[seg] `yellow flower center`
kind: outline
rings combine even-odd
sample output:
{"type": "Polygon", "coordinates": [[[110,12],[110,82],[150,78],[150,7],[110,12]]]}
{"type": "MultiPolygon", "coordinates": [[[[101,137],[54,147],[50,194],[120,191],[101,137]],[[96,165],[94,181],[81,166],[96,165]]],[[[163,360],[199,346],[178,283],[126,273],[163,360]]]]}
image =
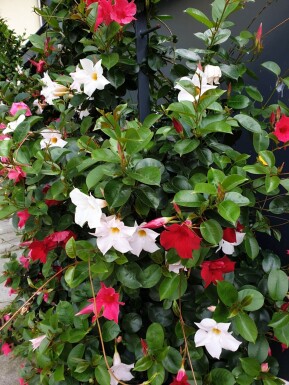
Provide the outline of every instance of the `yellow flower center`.
{"type": "Polygon", "coordinates": [[[214,328],[212,329],[213,333],[217,334],[217,335],[221,333],[221,330],[217,329],[218,328],[214,328]]]}
{"type": "Polygon", "coordinates": [[[97,73],[93,72],[95,73],[92,73],[91,77],[93,80],[97,80],[98,76],[97,73]]]}
{"type": "Polygon", "coordinates": [[[147,235],[145,230],[140,230],[139,229],[138,234],[140,237],[145,237],[147,235]]]}
{"type": "Polygon", "coordinates": [[[112,233],[119,233],[120,232],[119,228],[115,227],[112,227],[111,230],[112,233]]]}
{"type": "Polygon", "coordinates": [[[53,144],[57,143],[58,139],[56,137],[52,137],[51,140],[51,141],[53,144]]]}

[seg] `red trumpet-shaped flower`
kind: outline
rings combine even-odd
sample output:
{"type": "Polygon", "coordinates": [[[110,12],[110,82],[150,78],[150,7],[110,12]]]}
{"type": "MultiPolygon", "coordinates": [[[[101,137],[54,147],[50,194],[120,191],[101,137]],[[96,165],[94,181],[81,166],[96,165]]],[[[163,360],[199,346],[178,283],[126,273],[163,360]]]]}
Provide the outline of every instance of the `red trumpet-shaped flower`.
{"type": "Polygon", "coordinates": [[[88,300],[91,304],[87,306],[75,315],[89,314],[93,312],[94,314],[93,320],[100,315],[101,310],[103,315],[107,320],[112,320],[116,323],[118,323],[119,310],[119,306],[124,304],[123,302],[119,302],[119,294],[113,288],[107,287],[101,281],[101,287],[94,300],[94,298],[88,300]]]}
{"type": "Polygon", "coordinates": [[[221,281],[224,279],[223,274],[228,273],[234,271],[235,266],[235,262],[233,262],[226,256],[223,257],[213,261],[206,261],[202,263],[201,268],[201,276],[202,278],[205,282],[205,289],[211,283],[216,283],[216,281],[221,281]]]}
{"type": "Polygon", "coordinates": [[[192,255],[193,250],[197,250],[200,248],[201,238],[190,229],[186,223],[180,224],[174,224],[166,228],[166,230],[161,233],[160,238],[160,242],[163,247],[167,250],[171,248],[175,249],[180,257],[186,259],[193,258],[193,253],[192,255]]]}

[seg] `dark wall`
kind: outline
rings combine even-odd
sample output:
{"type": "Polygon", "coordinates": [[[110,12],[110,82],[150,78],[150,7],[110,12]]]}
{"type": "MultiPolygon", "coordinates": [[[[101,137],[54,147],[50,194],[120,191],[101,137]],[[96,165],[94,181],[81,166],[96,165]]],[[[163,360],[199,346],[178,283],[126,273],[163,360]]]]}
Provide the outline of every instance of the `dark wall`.
{"type": "MultiPolygon", "coordinates": [[[[255,4],[252,2],[247,3],[244,10],[238,12],[229,19],[235,22],[234,32],[250,29],[249,32],[256,32],[261,22],[263,23],[263,34],[265,34],[263,41],[264,49],[257,61],[251,64],[250,67],[256,74],[258,78],[255,83],[263,95],[265,100],[269,97],[275,86],[277,77],[259,65],[266,61],[274,61],[278,63],[282,70],[281,75],[283,77],[289,76],[289,20],[276,28],[283,21],[289,17],[289,0],[256,0],[255,4]]],[[[172,32],[178,36],[177,48],[203,48],[202,42],[195,37],[193,33],[205,30],[207,28],[182,11],[190,7],[199,9],[210,17],[211,15],[211,1],[207,0],[162,0],[159,7],[161,14],[173,15],[173,20],[166,21],[172,32]]],[[[289,264],[289,256],[286,252],[289,247],[288,239],[289,235],[289,225],[281,226],[282,238],[279,242],[266,235],[259,236],[259,243],[263,249],[270,248],[281,258],[283,265],[289,264]]],[[[289,381],[289,348],[283,354],[279,344],[274,344],[272,348],[274,356],[279,360],[280,366],[279,376],[289,381]]],[[[249,154],[254,153],[250,144],[252,140],[249,133],[244,132],[239,140],[235,144],[236,149],[249,154]]],[[[276,162],[280,165],[285,161],[285,166],[284,171],[289,172],[289,149],[280,151],[276,162]]],[[[274,97],[270,101],[270,103],[277,103],[278,99],[289,106],[289,91],[285,90],[283,96],[275,93],[274,97]]],[[[162,32],[167,34],[167,30],[163,27],[162,32]]],[[[272,222],[276,225],[280,222],[272,222]]]]}

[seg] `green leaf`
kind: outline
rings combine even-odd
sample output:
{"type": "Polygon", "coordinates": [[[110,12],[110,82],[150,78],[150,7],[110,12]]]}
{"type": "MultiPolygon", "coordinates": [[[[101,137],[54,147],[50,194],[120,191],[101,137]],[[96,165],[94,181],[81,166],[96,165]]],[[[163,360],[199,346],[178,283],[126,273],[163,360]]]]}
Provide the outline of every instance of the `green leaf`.
{"type": "Polygon", "coordinates": [[[175,151],[181,156],[185,154],[189,153],[193,151],[199,146],[200,142],[199,140],[195,139],[185,139],[178,141],[174,146],[174,151],[175,151]]]}
{"type": "Polygon", "coordinates": [[[246,72],[246,68],[243,64],[239,65],[229,64],[231,65],[221,64],[220,67],[221,70],[223,75],[227,76],[229,78],[236,80],[240,77],[246,72]]]}
{"type": "Polygon", "coordinates": [[[217,187],[212,184],[206,183],[202,183],[203,182],[199,183],[195,183],[197,184],[194,186],[194,191],[197,193],[201,193],[211,195],[216,195],[217,193],[217,187]]]}
{"type": "Polygon", "coordinates": [[[173,274],[173,276],[164,278],[159,288],[160,300],[167,299],[173,300],[176,299],[181,298],[182,296],[185,292],[187,288],[187,281],[183,274],[173,274]]]}
{"type": "Polygon", "coordinates": [[[123,85],[125,81],[125,76],[122,72],[121,73],[117,67],[110,69],[107,74],[107,78],[112,86],[116,89],[123,85]]]}
{"type": "Polygon", "coordinates": [[[268,289],[270,297],[274,300],[279,301],[277,300],[282,301],[284,298],[288,291],[288,278],[286,274],[286,273],[281,270],[273,270],[269,272],[268,281],[268,289]]]}
{"type": "Polygon", "coordinates": [[[95,369],[95,370],[94,374],[98,384],[101,385],[106,385],[110,384],[111,379],[107,367],[104,365],[98,365],[95,369]]]}
{"type": "Polygon", "coordinates": [[[140,372],[148,370],[152,365],[153,364],[153,360],[152,360],[151,356],[147,355],[149,356],[144,356],[139,359],[136,363],[134,368],[133,371],[137,371],[140,372]]]}
{"type": "Polygon", "coordinates": [[[89,7],[89,13],[86,19],[86,21],[89,27],[91,32],[94,32],[95,25],[98,11],[98,3],[91,3],[89,7]]]}
{"type": "Polygon", "coordinates": [[[270,202],[269,206],[269,210],[273,213],[276,214],[280,215],[278,214],[288,213],[289,211],[289,196],[280,196],[275,198],[270,202]]]}
{"type": "Polygon", "coordinates": [[[280,69],[279,65],[272,61],[268,61],[261,64],[264,68],[265,68],[272,72],[277,76],[279,76],[281,72],[281,67],[280,69]]]}
{"type": "Polygon", "coordinates": [[[87,177],[86,178],[86,183],[88,190],[92,189],[95,186],[101,181],[107,178],[107,176],[114,176],[119,170],[119,165],[115,164],[107,163],[109,164],[103,164],[96,167],[88,173],[87,177]]]}
{"type": "Polygon", "coordinates": [[[196,20],[207,26],[208,28],[212,28],[214,25],[208,18],[204,13],[197,9],[193,8],[188,8],[183,12],[185,12],[191,16],[196,20]]]}
{"type": "Polygon", "coordinates": [[[228,306],[232,306],[238,299],[238,293],[235,287],[230,283],[226,281],[218,281],[217,285],[217,289],[218,295],[220,299],[224,304],[228,306]]]}
{"type": "Polygon", "coordinates": [[[128,333],[133,334],[131,333],[136,333],[141,329],[142,325],[142,319],[140,315],[136,313],[129,313],[125,315],[122,320],[122,329],[124,330],[128,333]]]}
{"type": "Polygon", "coordinates": [[[4,219],[10,216],[14,213],[19,210],[18,208],[12,205],[10,205],[5,207],[1,206],[0,205],[1,210],[0,208],[0,220],[4,219]]]}
{"type": "Polygon", "coordinates": [[[239,193],[235,192],[227,192],[224,197],[224,201],[228,200],[233,202],[241,207],[241,206],[245,206],[250,205],[251,202],[250,201],[247,197],[244,196],[239,193]]]}
{"type": "Polygon", "coordinates": [[[235,95],[232,97],[228,100],[228,105],[229,107],[237,110],[239,109],[243,109],[249,106],[250,102],[250,99],[247,97],[243,95],[235,95]]]}
{"type": "Polygon", "coordinates": [[[272,151],[265,150],[261,151],[263,150],[259,151],[259,156],[261,156],[263,160],[267,163],[269,167],[273,167],[275,164],[275,157],[272,151]]]}
{"type": "Polygon", "coordinates": [[[263,101],[263,97],[259,90],[256,87],[252,86],[246,86],[245,89],[248,95],[253,99],[259,102],[261,102],[263,101]]]}
{"type": "MultiPolygon", "coordinates": [[[[118,155],[111,150],[107,148],[100,148],[93,151],[92,152],[92,159],[88,159],[85,161],[90,161],[92,165],[97,162],[105,162],[116,163],[120,163],[120,159],[118,155]]],[[[80,172],[83,168],[83,164],[81,164],[78,168],[80,172]]]]}
{"type": "Polygon", "coordinates": [[[232,133],[232,128],[227,122],[223,121],[218,121],[210,123],[204,127],[200,128],[199,131],[202,134],[214,133],[219,132],[228,133],[232,133]]]}
{"type": "Polygon", "coordinates": [[[113,340],[119,335],[121,331],[119,325],[113,321],[106,321],[102,326],[102,334],[104,342],[108,342],[113,340]]]}
{"type": "Polygon", "coordinates": [[[15,143],[21,143],[27,136],[30,130],[30,126],[29,122],[25,121],[24,121],[19,124],[13,133],[13,139],[15,143]]]}
{"type": "Polygon", "coordinates": [[[74,237],[71,237],[67,242],[65,246],[65,249],[66,253],[69,258],[76,258],[76,243],[74,237]]]}
{"type": "Polygon", "coordinates": [[[149,348],[152,352],[154,352],[162,348],[164,343],[164,331],[162,326],[158,323],[152,323],[148,328],[146,334],[146,341],[149,348]]]}
{"type": "Polygon", "coordinates": [[[44,35],[33,34],[28,37],[29,40],[35,48],[42,50],[44,50],[44,35]]]}
{"type": "Polygon", "coordinates": [[[124,286],[129,288],[132,289],[136,289],[141,287],[142,286],[141,281],[142,271],[140,267],[137,263],[133,262],[131,262],[120,266],[118,266],[116,273],[118,279],[124,286]]]}
{"type": "Polygon", "coordinates": [[[176,49],[175,52],[176,54],[185,59],[196,62],[200,60],[200,56],[192,50],[190,49],[176,49]]]}
{"type": "Polygon", "coordinates": [[[131,193],[131,189],[129,186],[125,185],[119,180],[111,180],[105,185],[104,192],[104,197],[110,207],[113,208],[122,206],[129,200],[131,193]]]}
{"type": "Polygon", "coordinates": [[[160,184],[161,177],[161,173],[160,169],[156,167],[149,166],[147,167],[140,168],[134,171],[130,171],[126,174],[130,177],[142,183],[150,185],[155,185],[159,186],[160,184]]]}
{"type": "Polygon", "coordinates": [[[267,340],[264,336],[258,336],[258,337],[255,343],[251,343],[251,341],[248,345],[248,353],[249,357],[257,358],[256,359],[260,362],[258,363],[262,363],[266,360],[267,356],[268,358],[269,344],[267,340]]]}
{"type": "Polygon", "coordinates": [[[289,314],[284,312],[277,312],[279,313],[274,313],[272,319],[268,325],[269,326],[275,329],[276,328],[282,328],[285,326],[289,325],[289,314]]]}
{"type": "Polygon", "coordinates": [[[162,363],[164,367],[169,373],[173,373],[176,374],[181,366],[182,362],[182,357],[178,350],[170,346],[165,357],[162,361],[162,363]]]}
{"type": "Polygon", "coordinates": [[[200,207],[205,200],[205,198],[200,194],[195,193],[193,190],[182,190],[177,193],[174,197],[173,201],[177,204],[181,206],[190,207],[200,207]]]}
{"type": "Polygon", "coordinates": [[[149,380],[151,385],[163,385],[165,377],[165,370],[161,363],[155,362],[154,362],[152,366],[147,370],[148,380],[149,380]]]}
{"type": "Polygon", "coordinates": [[[246,313],[240,312],[232,319],[232,323],[233,322],[235,327],[238,332],[245,340],[250,342],[255,343],[256,339],[258,335],[258,331],[255,323],[246,313]]]}
{"type": "Polygon", "coordinates": [[[253,260],[258,256],[260,248],[258,243],[256,239],[253,234],[248,232],[245,237],[244,243],[246,252],[249,257],[253,260]]]}
{"type": "Polygon", "coordinates": [[[53,375],[54,379],[54,381],[58,381],[57,382],[65,380],[64,371],[64,364],[60,364],[62,365],[58,365],[55,370],[53,375]]]}
{"type": "Polygon", "coordinates": [[[287,325],[281,328],[275,328],[274,331],[274,336],[282,343],[287,344],[285,345],[289,346],[289,325],[287,325]]]}
{"type": "Polygon", "coordinates": [[[0,156],[3,157],[9,157],[11,148],[13,144],[13,141],[10,139],[6,140],[1,140],[0,143],[0,156]]]}
{"type": "Polygon", "coordinates": [[[260,364],[257,359],[249,357],[245,357],[247,358],[240,358],[241,365],[246,374],[251,375],[249,376],[255,377],[259,375],[260,373],[261,368],[260,364]]]}
{"type": "Polygon", "coordinates": [[[234,119],[236,119],[240,125],[249,131],[253,132],[254,133],[260,133],[262,130],[260,125],[258,121],[257,121],[253,118],[245,114],[239,114],[234,116],[234,119]]]}
{"type": "Polygon", "coordinates": [[[259,291],[252,289],[244,289],[238,292],[238,301],[240,302],[246,297],[250,297],[251,299],[251,303],[243,307],[244,310],[249,311],[255,311],[261,308],[264,304],[264,297],[259,291]]]}
{"type": "Polygon", "coordinates": [[[101,54],[102,64],[105,67],[109,70],[110,69],[117,64],[119,60],[119,57],[118,53],[114,53],[104,54],[105,53],[101,54]]]}
{"type": "Polygon", "coordinates": [[[200,228],[201,233],[203,238],[208,242],[213,245],[218,245],[221,240],[222,240],[223,232],[221,225],[216,221],[212,219],[210,219],[206,221],[201,223],[200,228]]]}
{"type": "Polygon", "coordinates": [[[222,186],[226,192],[227,191],[234,189],[234,188],[248,180],[246,177],[236,174],[232,174],[234,175],[230,175],[225,178],[222,183],[222,186]]]}
{"type": "Polygon", "coordinates": [[[216,368],[211,371],[210,375],[212,382],[212,384],[217,385],[221,385],[219,384],[226,385],[234,385],[235,383],[235,378],[231,372],[226,369],[220,368],[216,368]]]}
{"type": "Polygon", "coordinates": [[[162,271],[160,266],[156,264],[152,264],[143,270],[142,273],[141,279],[142,281],[142,287],[145,288],[149,288],[153,287],[158,283],[161,278],[162,274],[162,271]]]}
{"type": "Polygon", "coordinates": [[[67,361],[68,367],[72,370],[74,370],[79,362],[82,358],[85,350],[85,345],[83,344],[79,344],[74,347],[73,347],[68,356],[67,361]]]}
{"type": "Polygon", "coordinates": [[[236,203],[226,200],[228,201],[222,201],[218,206],[218,213],[226,220],[230,222],[235,225],[237,221],[240,216],[240,208],[236,203]]]}
{"type": "Polygon", "coordinates": [[[270,140],[267,132],[263,130],[259,133],[254,133],[253,136],[253,145],[256,152],[259,153],[260,151],[267,150],[269,146],[270,140]]]}
{"type": "Polygon", "coordinates": [[[266,175],[265,180],[265,188],[267,193],[269,193],[277,189],[279,185],[280,181],[280,178],[278,176],[274,176],[266,175]]]}
{"type": "Polygon", "coordinates": [[[262,252],[266,255],[264,255],[264,259],[262,261],[262,267],[265,272],[268,273],[272,270],[280,269],[281,265],[281,263],[280,259],[277,255],[270,251],[262,252]]]}

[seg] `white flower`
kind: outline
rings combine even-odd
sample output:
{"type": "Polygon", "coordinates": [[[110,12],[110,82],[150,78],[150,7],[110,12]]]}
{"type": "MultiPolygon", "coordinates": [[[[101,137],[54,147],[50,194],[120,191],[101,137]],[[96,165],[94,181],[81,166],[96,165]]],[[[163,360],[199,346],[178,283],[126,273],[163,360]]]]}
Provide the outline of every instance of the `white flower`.
{"type": "Polygon", "coordinates": [[[205,346],[209,354],[214,358],[219,359],[222,351],[222,349],[233,351],[235,351],[240,347],[241,342],[235,339],[231,334],[233,332],[228,332],[229,326],[230,328],[230,323],[218,323],[212,319],[206,318],[199,323],[195,323],[199,328],[195,335],[194,339],[196,347],[205,346]]]}
{"type": "Polygon", "coordinates": [[[40,345],[42,341],[46,338],[46,335],[41,335],[43,336],[40,336],[36,338],[29,340],[32,344],[33,351],[37,349],[40,345]]]}
{"type": "Polygon", "coordinates": [[[242,243],[245,236],[245,233],[236,231],[235,232],[236,241],[234,242],[230,242],[229,240],[225,240],[224,238],[220,241],[218,249],[215,251],[218,252],[221,248],[225,255],[232,255],[234,252],[234,248],[242,243]]]}
{"type": "Polygon", "coordinates": [[[109,84],[109,82],[103,75],[103,70],[101,64],[101,59],[94,65],[92,61],[88,59],[81,59],[80,62],[82,69],[80,69],[78,65],[76,68],[76,71],[70,74],[74,81],[71,85],[71,89],[75,89],[79,92],[81,91],[81,87],[83,84],[83,91],[86,95],[91,96],[96,89],[100,90],[104,89],[105,85],[109,84]]]}
{"type": "Polygon", "coordinates": [[[207,65],[206,67],[205,65],[204,73],[207,79],[207,83],[211,85],[215,84],[219,84],[219,78],[223,75],[219,66],[207,65]]]}
{"type": "Polygon", "coordinates": [[[40,103],[42,102],[38,99],[35,99],[33,103],[33,106],[37,107],[37,110],[34,112],[39,115],[42,114],[43,110],[43,108],[45,105],[45,103],[40,103]]]}
{"type": "Polygon", "coordinates": [[[44,139],[43,138],[40,142],[40,146],[42,150],[43,149],[49,147],[62,147],[62,148],[68,143],[62,139],[62,137],[61,133],[57,130],[49,129],[47,129],[40,132],[44,139]]]}
{"type": "Polygon", "coordinates": [[[134,369],[134,364],[130,364],[130,365],[122,363],[121,364],[121,359],[118,352],[115,352],[113,358],[113,365],[110,369],[109,374],[110,372],[110,385],[117,385],[118,383],[116,379],[123,381],[129,381],[134,378],[130,371],[133,367],[134,369]],[[115,375],[115,379],[111,373],[111,372],[115,375]]]}
{"type": "Polygon", "coordinates": [[[137,256],[139,256],[142,250],[152,253],[158,250],[160,248],[155,244],[156,240],[156,239],[159,235],[158,233],[150,229],[146,228],[142,228],[142,223],[139,227],[136,222],[134,227],[135,231],[129,241],[131,248],[131,253],[137,256]]]}
{"type": "Polygon", "coordinates": [[[88,227],[92,229],[100,226],[100,221],[102,213],[101,208],[107,207],[107,202],[104,200],[95,198],[91,195],[87,195],[82,193],[77,187],[70,192],[70,197],[73,204],[76,205],[75,216],[75,223],[82,227],[87,221],[88,227]]]}
{"type": "Polygon", "coordinates": [[[197,95],[193,95],[187,91],[179,84],[177,84],[174,88],[180,90],[179,94],[178,95],[178,101],[189,101],[193,102],[197,101],[202,94],[211,89],[215,89],[216,87],[217,86],[209,85],[206,77],[204,73],[199,69],[198,68],[196,72],[193,77],[193,78],[188,77],[184,77],[180,78],[180,81],[187,81],[189,82],[195,87],[197,95]]]}
{"type": "Polygon", "coordinates": [[[51,80],[50,75],[49,77],[48,72],[45,72],[43,77],[41,81],[46,85],[42,88],[41,93],[45,98],[46,102],[50,105],[53,105],[53,100],[59,98],[59,97],[69,93],[69,92],[68,88],[51,80]]]}
{"type": "Polygon", "coordinates": [[[168,270],[171,272],[175,272],[173,273],[179,274],[181,269],[184,269],[182,270],[187,271],[187,268],[186,267],[182,265],[181,261],[171,264],[168,265],[168,270]]]}
{"type": "Polygon", "coordinates": [[[130,238],[135,231],[135,227],[130,227],[123,225],[125,224],[114,215],[107,217],[103,214],[102,215],[99,227],[96,228],[95,233],[91,234],[97,237],[96,243],[100,251],[104,254],[111,248],[114,247],[115,250],[125,253],[132,250],[131,246],[129,242],[130,238]]]}
{"type": "Polygon", "coordinates": [[[1,132],[4,134],[8,134],[6,133],[14,132],[18,125],[24,121],[25,119],[25,114],[22,114],[17,118],[18,119],[7,124],[6,128],[1,132]]]}

